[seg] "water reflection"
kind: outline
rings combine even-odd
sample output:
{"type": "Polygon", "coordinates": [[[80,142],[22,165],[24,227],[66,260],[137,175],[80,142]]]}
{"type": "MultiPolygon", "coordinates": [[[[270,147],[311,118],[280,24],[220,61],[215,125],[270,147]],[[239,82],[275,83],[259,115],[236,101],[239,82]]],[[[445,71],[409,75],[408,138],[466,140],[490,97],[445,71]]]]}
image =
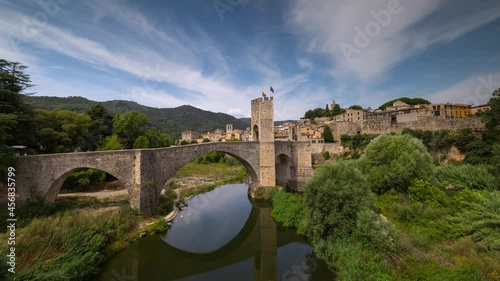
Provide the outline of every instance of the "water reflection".
{"type": "Polygon", "coordinates": [[[302,237],[296,235],[292,230],[280,227],[272,219],[270,206],[262,202],[252,202],[247,198],[247,185],[226,185],[205,195],[207,200],[196,202],[196,197],[190,200],[188,210],[179,214],[168,234],[161,236],[151,236],[138,240],[107,263],[96,280],[204,280],[332,280],[332,275],[323,263],[315,260],[312,255],[312,249],[302,237]]]}

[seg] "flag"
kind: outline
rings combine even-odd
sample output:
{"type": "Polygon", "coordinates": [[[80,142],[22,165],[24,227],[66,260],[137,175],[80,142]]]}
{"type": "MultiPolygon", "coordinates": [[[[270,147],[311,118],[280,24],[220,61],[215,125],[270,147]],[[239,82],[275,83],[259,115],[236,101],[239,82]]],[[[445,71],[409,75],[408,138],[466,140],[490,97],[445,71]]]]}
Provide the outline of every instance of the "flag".
{"type": "Polygon", "coordinates": [[[273,90],[272,86],[270,86],[270,90],[273,94],[274,92],[274,88],[273,90]]]}
{"type": "Polygon", "coordinates": [[[263,91],[262,93],[262,97],[266,97],[266,95],[263,91]]]}

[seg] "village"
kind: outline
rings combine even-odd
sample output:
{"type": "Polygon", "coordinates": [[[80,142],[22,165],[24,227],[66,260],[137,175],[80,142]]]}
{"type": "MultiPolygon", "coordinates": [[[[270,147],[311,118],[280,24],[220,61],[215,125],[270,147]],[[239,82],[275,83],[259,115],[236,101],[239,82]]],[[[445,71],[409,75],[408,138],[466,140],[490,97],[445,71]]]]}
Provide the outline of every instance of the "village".
{"type": "MultiPolygon", "coordinates": [[[[285,122],[274,127],[274,136],[276,141],[310,141],[314,155],[326,151],[332,154],[342,154],[349,151],[348,147],[342,146],[341,135],[354,136],[360,134],[378,135],[391,132],[400,132],[406,128],[417,130],[427,130],[432,131],[445,130],[471,129],[475,131],[484,131],[484,125],[476,114],[491,109],[488,104],[474,106],[467,104],[439,103],[410,105],[397,99],[391,106],[387,106],[385,110],[361,109],[343,109],[342,113],[327,117],[303,118],[294,122],[285,122]],[[331,130],[333,137],[333,143],[323,138],[323,133],[326,126],[331,130]]],[[[210,132],[202,133],[191,131],[182,132],[182,144],[209,142],[244,141],[252,141],[251,128],[249,127],[245,130],[233,129],[233,124],[226,124],[225,131],[220,129],[210,132]]],[[[331,110],[337,105],[334,99],[330,106],[331,110]]]]}

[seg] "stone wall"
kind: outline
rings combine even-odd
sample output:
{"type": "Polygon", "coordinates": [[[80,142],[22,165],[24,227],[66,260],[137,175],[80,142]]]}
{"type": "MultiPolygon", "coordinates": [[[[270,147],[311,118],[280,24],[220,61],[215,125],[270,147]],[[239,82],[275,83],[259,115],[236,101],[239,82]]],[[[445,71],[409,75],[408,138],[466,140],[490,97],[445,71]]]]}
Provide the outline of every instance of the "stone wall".
{"type": "Polygon", "coordinates": [[[432,116],[419,116],[417,121],[407,121],[415,117],[405,118],[401,119],[408,122],[398,122],[392,125],[390,119],[376,120],[367,120],[363,122],[361,134],[374,134],[375,135],[392,132],[400,132],[405,128],[434,131],[439,130],[453,130],[469,128],[475,131],[483,131],[485,127],[480,118],[474,117],[450,119],[445,119],[432,116]]]}

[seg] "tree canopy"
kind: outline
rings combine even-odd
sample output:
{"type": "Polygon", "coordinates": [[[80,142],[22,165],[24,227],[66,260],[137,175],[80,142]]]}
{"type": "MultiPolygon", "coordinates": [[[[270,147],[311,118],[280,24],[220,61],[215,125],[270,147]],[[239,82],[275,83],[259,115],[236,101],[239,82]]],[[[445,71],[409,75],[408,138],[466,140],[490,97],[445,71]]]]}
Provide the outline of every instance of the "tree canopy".
{"type": "Polygon", "coordinates": [[[381,105],[378,109],[383,110],[385,110],[387,106],[392,106],[393,103],[399,100],[400,101],[406,103],[410,105],[425,104],[430,104],[431,102],[425,99],[421,98],[415,98],[401,97],[387,102],[381,105]]]}

